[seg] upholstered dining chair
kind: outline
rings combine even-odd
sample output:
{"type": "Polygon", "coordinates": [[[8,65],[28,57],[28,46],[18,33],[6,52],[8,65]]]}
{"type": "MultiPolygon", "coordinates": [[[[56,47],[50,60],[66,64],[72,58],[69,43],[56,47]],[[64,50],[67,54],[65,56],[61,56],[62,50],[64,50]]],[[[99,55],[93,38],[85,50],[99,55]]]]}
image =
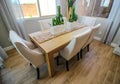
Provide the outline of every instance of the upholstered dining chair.
{"type": "MultiPolygon", "coordinates": [[[[50,28],[51,25],[52,27],[52,19],[43,19],[45,20],[40,20],[38,21],[40,25],[41,31],[43,31],[50,28]]],[[[67,24],[67,20],[66,17],[63,17],[64,21],[64,24],[67,24]]]]}
{"type": "Polygon", "coordinates": [[[45,20],[40,20],[38,21],[40,25],[41,31],[43,31],[50,28],[50,27],[52,23],[51,19],[43,19],[45,20]]]}
{"type": "Polygon", "coordinates": [[[79,22],[89,26],[94,26],[96,22],[96,18],[93,17],[81,16],[81,21],[79,22]]]}
{"type": "Polygon", "coordinates": [[[87,47],[87,51],[89,51],[89,47],[93,40],[95,35],[99,28],[100,28],[101,24],[98,24],[90,28],[92,29],[92,30],[90,35],[87,41],[84,45],[80,51],[81,57],[82,59],[82,52],[85,47],[87,47]]]}
{"type": "MultiPolygon", "coordinates": [[[[73,58],[78,52],[79,54],[79,51],[83,46],[86,42],[91,32],[91,29],[89,28],[88,27],[85,31],[81,32],[77,35],[75,35],[71,41],[65,48],[60,51],[60,55],[66,60],[66,68],[68,72],[69,70],[69,60],[73,58]]],[[[79,56],[78,55],[78,57],[79,57],[79,56]]]]}
{"type": "Polygon", "coordinates": [[[35,45],[30,42],[27,41],[23,39],[19,36],[18,36],[16,32],[12,31],[10,31],[9,36],[10,40],[14,46],[21,56],[22,56],[32,65],[36,68],[37,74],[37,79],[41,78],[40,77],[39,73],[40,75],[39,67],[43,65],[44,63],[45,65],[45,59],[43,55],[43,54],[40,49],[35,46],[35,45]]]}

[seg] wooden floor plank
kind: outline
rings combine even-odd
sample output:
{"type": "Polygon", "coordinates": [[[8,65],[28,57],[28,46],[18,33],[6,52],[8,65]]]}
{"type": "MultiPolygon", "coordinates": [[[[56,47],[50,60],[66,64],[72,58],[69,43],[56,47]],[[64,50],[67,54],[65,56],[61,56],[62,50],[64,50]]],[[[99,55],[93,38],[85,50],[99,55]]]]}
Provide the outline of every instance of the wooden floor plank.
{"type": "Polygon", "coordinates": [[[86,53],[86,49],[84,50],[83,55],[83,59],[81,59],[78,61],[77,62],[76,57],[71,60],[70,63],[70,71],[66,71],[65,64],[65,60],[62,58],[60,58],[60,65],[55,67],[56,68],[56,72],[54,77],[52,78],[50,78],[48,74],[47,66],[46,64],[41,67],[40,68],[41,73],[41,77],[38,81],[36,78],[36,71],[33,67],[29,66],[29,63],[22,58],[15,49],[12,50],[7,52],[9,56],[9,58],[4,62],[5,66],[6,67],[2,70],[1,71],[1,76],[0,80],[2,80],[2,83],[5,84],[120,84],[120,57],[113,54],[113,48],[108,45],[104,44],[101,42],[95,40],[90,46],[90,51],[86,53]]]}

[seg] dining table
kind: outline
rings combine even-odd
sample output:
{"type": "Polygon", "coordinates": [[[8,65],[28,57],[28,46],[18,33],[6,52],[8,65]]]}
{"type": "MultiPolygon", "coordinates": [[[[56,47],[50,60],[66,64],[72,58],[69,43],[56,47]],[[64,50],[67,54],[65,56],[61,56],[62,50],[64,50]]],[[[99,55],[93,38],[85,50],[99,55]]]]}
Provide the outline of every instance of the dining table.
{"type": "MultiPolygon", "coordinates": [[[[74,30],[68,31],[64,31],[64,32],[57,35],[53,35],[51,32],[50,28],[46,30],[42,31],[39,31],[31,33],[29,35],[30,40],[41,49],[45,56],[46,61],[48,69],[49,76],[52,77],[54,76],[55,72],[55,67],[54,58],[54,54],[58,52],[62,49],[67,46],[74,36],[80,34],[80,33],[85,31],[85,30],[89,28],[89,27],[83,24],[80,24],[78,27],[73,29],[74,30]]],[[[58,31],[60,31],[59,29],[58,31]]]]}

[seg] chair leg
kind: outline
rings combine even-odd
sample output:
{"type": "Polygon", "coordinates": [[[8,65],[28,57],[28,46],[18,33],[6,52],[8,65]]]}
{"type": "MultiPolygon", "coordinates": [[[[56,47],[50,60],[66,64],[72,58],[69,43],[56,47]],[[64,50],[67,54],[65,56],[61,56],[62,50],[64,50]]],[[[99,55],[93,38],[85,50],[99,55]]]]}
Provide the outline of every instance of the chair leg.
{"type": "Polygon", "coordinates": [[[37,74],[37,79],[41,78],[40,77],[40,72],[39,68],[36,68],[37,74]]]}
{"type": "Polygon", "coordinates": [[[77,59],[79,62],[79,53],[77,53],[77,59]]]}
{"type": "Polygon", "coordinates": [[[30,66],[32,66],[32,63],[30,63],[30,66]]]}
{"type": "Polygon", "coordinates": [[[90,44],[88,44],[87,46],[87,50],[89,53],[89,48],[90,44]]]}
{"type": "Polygon", "coordinates": [[[66,70],[69,71],[69,61],[66,61],[66,70]]]}
{"type": "Polygon", "coordinates": [[[59,64],[59,57],[57,55],[56,60],[58,66],[59,64]]]}
{"type": "Polygon", "coordinates": [[[80,57],[82,60],[82,54],[83,50],[81,48],[80,53],[80,57]]]}

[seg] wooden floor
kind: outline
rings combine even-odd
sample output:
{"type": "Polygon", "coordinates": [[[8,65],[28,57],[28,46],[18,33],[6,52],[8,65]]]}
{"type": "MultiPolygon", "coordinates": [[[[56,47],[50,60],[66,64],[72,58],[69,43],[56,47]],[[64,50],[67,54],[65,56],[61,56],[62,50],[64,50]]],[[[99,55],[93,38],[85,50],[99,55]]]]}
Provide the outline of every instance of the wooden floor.
{"type": "Polygon", "coordinates": [[[1,71],[2,81],[3,84],[120,84],[120,57],[115,55],[112,53],[113,49],[113,48],[100,42],[96,41],[94,41],[90,46],[90,51],[88,52],[84,51],[83,59],[78,60],[80,61],[75,60],[77,59],[76,57],[71,60],[70,63],[70,71],[66,71],[65,66],[65,62],[63,58],[60,58],[60,65],[58,66],[56,66],[56,72],[53,78],[50,78],[48,75],[47,66],[45,65],[41,67],[40,66],[41,74],[41,79],[39,80],[36,79],[36,70],[31,66],[17,53],[15,49],[8,52],[9,57],[5,62],[5,69],[4,69],[1,71]]]}

